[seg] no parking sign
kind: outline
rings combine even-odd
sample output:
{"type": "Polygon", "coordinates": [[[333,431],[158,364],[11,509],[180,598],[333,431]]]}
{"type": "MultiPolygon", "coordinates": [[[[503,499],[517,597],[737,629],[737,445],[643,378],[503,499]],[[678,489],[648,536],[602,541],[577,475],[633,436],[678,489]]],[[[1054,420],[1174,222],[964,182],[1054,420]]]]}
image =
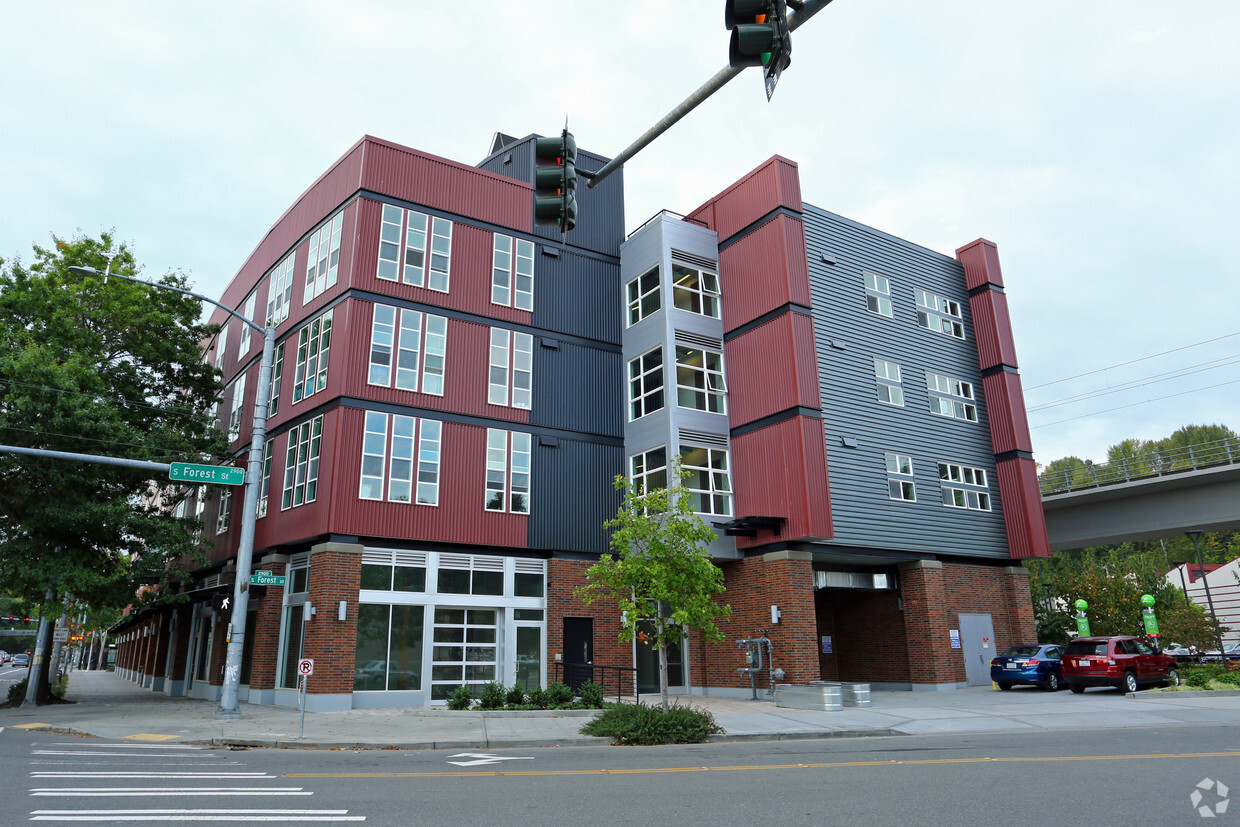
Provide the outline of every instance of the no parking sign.
{"type": "Polygon", "coordinates": [[[314,663],[313,659],[300,659],[298,663],[298,672],[300,675],[307,676],[312,675],[314,670],[314,663]]]}

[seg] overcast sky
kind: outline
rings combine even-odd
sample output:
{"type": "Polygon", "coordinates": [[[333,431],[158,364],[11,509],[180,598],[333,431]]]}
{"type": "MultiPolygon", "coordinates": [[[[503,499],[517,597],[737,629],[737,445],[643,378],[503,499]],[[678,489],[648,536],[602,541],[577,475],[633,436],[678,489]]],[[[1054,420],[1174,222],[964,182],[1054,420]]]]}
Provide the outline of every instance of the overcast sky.
{"type": "MultiPolygon", "coordinates": [[[[1044,0],[836,0],[794,34],[793,62],[768,105],[757,69],[746,70],[625,166],[626,229],[634,229],[662,208],[686,213],[776,153],[798,162],[805,201],[946,254],[981,236],[999,245],[1037,458],[1042,464],[1069,454],[1097,460],[1123,438],[1158,439],[1189,423],[1240,424],[1240,284],[1235,251],[1240,155],[1240,1],[1044,0]]],[[[29,257],[32,244],[111,228],[134,249],[148,277],[182,269],[202,292],[216,297],[274,222],[304,189],[365,133],[473,165],[485,157],[493,132],[555,134],[567,118],[580,146],[607,156],[620,152],[727,63],[722,0],[431,3],[424,0],[172,3],[63,1],[5,4],[0,65],[0,257],[29,257]]]]}

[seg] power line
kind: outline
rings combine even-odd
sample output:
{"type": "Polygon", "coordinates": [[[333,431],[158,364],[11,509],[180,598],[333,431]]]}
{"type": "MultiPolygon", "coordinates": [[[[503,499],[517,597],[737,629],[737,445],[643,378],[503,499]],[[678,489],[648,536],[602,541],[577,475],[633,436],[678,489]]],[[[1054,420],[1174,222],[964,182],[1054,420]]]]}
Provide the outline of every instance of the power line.
{"type": "MultiPolygon", "coordinates": [[[[39,435],[81,440],[102,445],[106,445],[149,449],[150,446],[140,444],[109,440],[98,439],[79,435],[51,432],[8,425],[0,425],[0,430],[16,431],[35,434],[39,435]]],[[[128,457],[132,459],[142,459],[152,461],[173,461],[179,456],[176,452],[169,451],[161,455],[140,457],[128,457]]]]}
{"type": "Polygon", "coordinates": [[[110,402],[126,406],[144,408],[187,418],[192,417],[194,413],[183,408],[174,407],[168,408],[118,397],[108,397],[101,394],[93,394],[73,391],[56,387],[0,378],[0,383],[59,393],[67,395],[88,398],[95,401],[110,402]]]}
{"type": "Polygon", "coordinates": [[[1044,423],[1030,427],[1035,430],[1041,428],[1087,418],[1114,411],[1172,398],[1228,385],[1240,383],[1240,379],[1177,393],[1120,406],[1052,422],[1044,423]]]}
{"type": "Polygon", "coordinates": [[[1211,339],[1175,348],[1148,356],[1141,357],[1114,365],[1089,371],[1038,385],[1025,388],[1026,392],[1049,386],[1100,373],[1113,369],[1160,357],[1169,354],[1220,341],[1240,335],[1240,331],[1211,339]]]}
{"type": "Polygon", "coordinates": [[[1134,389],[1187,376],[1240,362],[1240,356],[1230,356],[1210,362],[1130,381],[1114,387],[1096,391],[1090,391],[1062,399],[1028,407],[1026,412],[1033,413],[1077,402],[1134,389]]]}

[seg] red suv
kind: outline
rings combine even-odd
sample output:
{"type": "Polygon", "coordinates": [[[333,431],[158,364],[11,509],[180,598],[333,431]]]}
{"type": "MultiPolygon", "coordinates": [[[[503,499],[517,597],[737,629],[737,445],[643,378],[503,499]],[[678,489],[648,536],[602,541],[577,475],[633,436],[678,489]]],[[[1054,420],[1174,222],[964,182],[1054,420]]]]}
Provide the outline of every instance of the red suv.
{"type": "Polygon", "coordinates": [[[1180,681],[1176,660],[1168,655],[1161,654],[1146,642],[1136,637],[1115,636],[1111,637],[1084,637],[1071,640],[1065,648],[1061,657],[1062,677],[1073,693],[1082,693],[1087,686],[1112,686],[1127,692],[1135,692],[1143,685],[1160,684],[1179,685],[1180,681]]]}

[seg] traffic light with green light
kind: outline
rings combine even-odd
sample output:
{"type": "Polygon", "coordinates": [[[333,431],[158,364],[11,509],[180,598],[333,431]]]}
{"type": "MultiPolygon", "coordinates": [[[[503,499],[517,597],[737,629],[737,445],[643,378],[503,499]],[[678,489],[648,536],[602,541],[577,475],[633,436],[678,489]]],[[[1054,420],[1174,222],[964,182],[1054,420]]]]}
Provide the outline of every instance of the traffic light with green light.
{"type": "Polygon", "coordinates": [[[559,138],[537,138],[535,144],[536,154],[534,212],[535,224],[542,226],[558,226],[563,233],[574,228],[577,212],[575,195],[577,184],[577,174],[576,170],[577,150],[574,136],[565,129],[559,138]]]}
{"type": "Polygon", "coordinates": [[[757,66],[771,68],[774,62],[780,71],[790,64],[791,45],[786,19],[786,0],[726,0],[725,11],[725,25],[731,32],[729,48],[729,65],[734,68],[757,66]]]}

